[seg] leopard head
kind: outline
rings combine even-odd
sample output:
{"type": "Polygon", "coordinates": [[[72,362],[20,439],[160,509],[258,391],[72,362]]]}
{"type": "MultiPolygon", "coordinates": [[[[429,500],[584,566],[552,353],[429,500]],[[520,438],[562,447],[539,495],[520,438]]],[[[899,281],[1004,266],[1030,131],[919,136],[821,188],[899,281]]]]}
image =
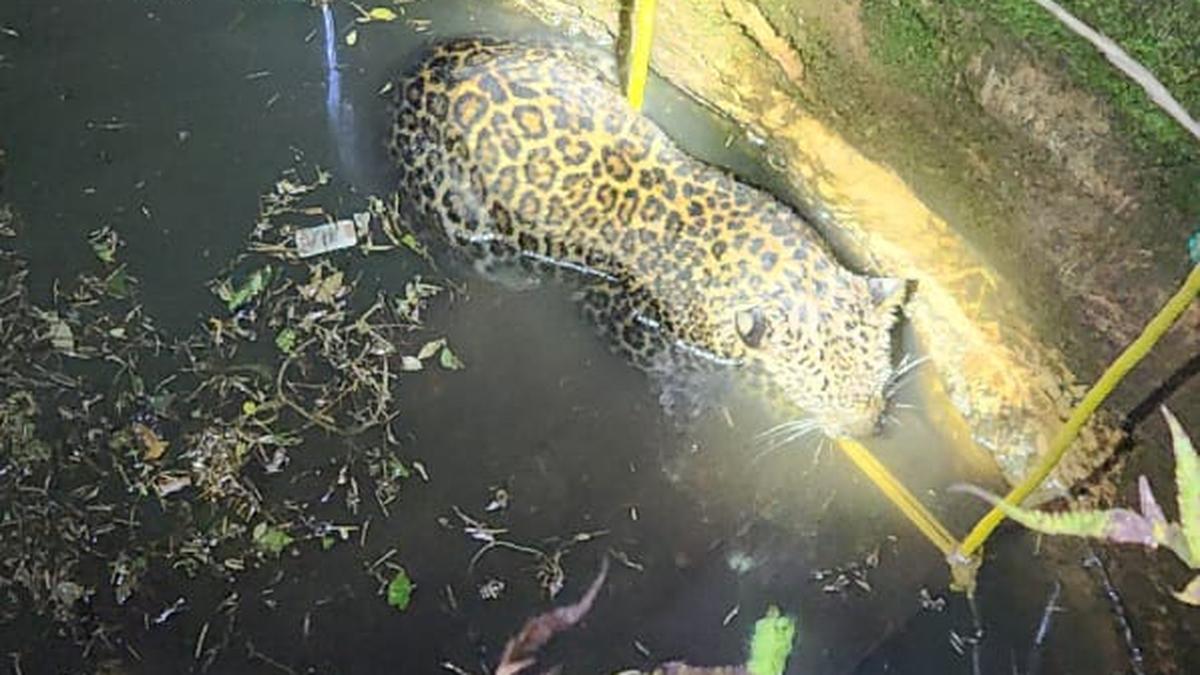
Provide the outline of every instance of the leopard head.
{"type": "Polygon", "coordinates": [[[898,279],[864,277],[847,272],[796,298],[783,295],[737,311],[734,321],[737,335],[744,344],[747,357],[772,386],[788,402],[811,416],[811,426],[832,438],[845,436],[862,437],[874,435],[880,428],[890,386],[898,375],[893,360],[893,329],[906,298],[906,283],[898,279]]]}

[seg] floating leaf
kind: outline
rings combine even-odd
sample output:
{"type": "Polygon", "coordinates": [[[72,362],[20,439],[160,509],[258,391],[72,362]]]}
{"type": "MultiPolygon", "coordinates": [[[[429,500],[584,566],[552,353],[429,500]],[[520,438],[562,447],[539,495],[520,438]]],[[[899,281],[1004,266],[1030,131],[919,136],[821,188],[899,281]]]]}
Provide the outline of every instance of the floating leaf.
{"type": "Polygon", "coordinates": [[[752,675],[783,675],[793,647],[796,629],[796,622],[794,618],[781,615],[777,607],[771,606],[763,617],[756,622],[750,645],[750,655],[746,667],[752,675]]]}
{"type": "Polygon", "coordinates": [[[253,541],[261,550],[274,555],[278,555],[289,545],[293,542],[294,538],[281,528],[273,527],[264,522],[260,522],[254,528],[252,533],[253,541]]]}
{"type": "Polygon", "coordinates": [[[432,357],[445,345],[445,338],[440,338],[428,342],[423,345],[418,352],[417,358],[423,361],[432,357]]]}
{"type": "Polygon", "coordinates": [[[353,47],[357,42],[358,38],[358,34],[357,30],[351,30],[345,37],[345,43],[349,46],[353,47]]]}
{"type": "MultiPolygon", "coordinates": [[[[382,458],[377,468],[380,476],[388,480],[398,480],[410,478],[411,473],[402,461],[393,454],[390,454],[382,458]]],[[[374,472],[376,467],[371,467],[374,472]]]]}
{"type": "Polygon", "coordinates": [[[120,299],[127,298],[130,294],[130,289],[131,279],[123,266],[112,271],[104,280],[104,288],[106,293],[112,297],[120,299]]]}
{"type": "Polygon", "coordinates": [[[297,339],[297,335],[295,330],[291,328],[285,328],[276,335],[275,344],[280,351],[285,354],[290,355],[294,350],[297,339]]]}
{"type": "Polygon", "coordinates": [[[217,287],[216,292],[219,298],[225,302],[229,311],[233,312],[250,302],[255,297],[262,293],[267,287],[272,275],[272,268],[268,265],[255,271],[239,286],[235,287],[230,280],[226,280],[217,287]]]}
{"type": "Polygon", "coordinates": [[[1193,606],[1200,606],[1200,574],[1191,580],[1182,590],[1173,593],[1174,597],[1180,601],[1193,606]]]}
{"type": "Polygon", "coordinates": [[[312,272],[309,281],[299,289],[302,296],[310,300],[323,304],[332,305],[349,291],[344,282],[344,273],[324,262],[311,268],[312,272]]]}
{"type": "Polygon", "coordinates": [[[411,599],[411,595],[414,587],[404,568],[399,568],[387,586],[387,601],[389,605],[401,611],[406,610],[410,603],[411,599]]]}
{"type": "Polygon", "coordinates": [[[495,671],[495,675],[516,675],[534,664],[539,650],[557,634],[571,628],[587,615],[606,578],[608,569],[608,559],[604,558],[599,572],[582,598],[573,604],[554,608],[526,621],[520,632],[507,642],[499,663],[495,671]]]}
{"type": "Polygon", "coordinates": [[[401,370],[408,372],[416,372],[423,369],[423,365],[420,359],[416,357],[408,355],[401,356],[401,370]]]}
{"type": "Polygon", "coordinates": [[[114,264],[116,251],[121,243],[115,232],[114,233],[110,227],[105,227],[89,233],[88,241],[96,258],[106,264],[114,264]]]}
{"type": "Polygon", "coordinates": [[[399,238],[402,244],[423,258],[429,259],[429,254],[425,247],[422,245],[412,233],[406,233],[399,238]]]}
{"type": "Polygon", "coordinates": [[[390,22],[396,20],[399,16],[392,10],[385,7],[374,7],[367,12],[367,16],[371,20],[375,21],[390,22]]]}
{"type": "Polygon", "coordinates": [[[138,422],[134,422],[131,426],[131,430],[142,446],[143,450],[143,460],[148,461],[155,461],[161,458],[165,453],[169,443],[161,439],[155,431],[148,426],[138,422]]]}
{"type": "Polygon", "coordinates": [[[1200,461],[1190,439],[1178,421],[1170,411],[1163,407],[1162,412],[1167,421],[1172,436],[1175,459],[1175,473],[1178,496],[1179,521],[1187,547],[1188,556],[1185,562],[1191,567],[1195,568],[1200,565],[1200,461]]]}
{"type": "Polygon", "coordinates": [[[439,362],[442,367],[448,370],[459,370],[465,366],[460,359],[453,353],[448,345],[444,345],[440,353],[439,362]]]}
{"type": "Polygon", "coordinates": [[[189,475],[183,474],[160,474],[154,478],[154,486],[156,491],[160,497],[164,497],[184,489],[192,485],[192,481],[189,475]]]}
{"type": "Polygon", "coordinates": [[[41,316],[49,324],[47,336],[53,348],[57,351],[67,354],[75,354],[75,341],[73,332],[69,324],[68,324],[55,313],[45,313],[41,316]]]}

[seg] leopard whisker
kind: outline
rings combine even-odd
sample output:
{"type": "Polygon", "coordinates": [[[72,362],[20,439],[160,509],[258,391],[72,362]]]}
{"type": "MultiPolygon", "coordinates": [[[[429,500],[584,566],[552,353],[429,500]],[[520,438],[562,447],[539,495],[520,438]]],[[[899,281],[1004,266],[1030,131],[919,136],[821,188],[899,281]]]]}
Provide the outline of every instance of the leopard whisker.
{"type": "Polygon", "coordinates": [[[916,369],[930,360],[931,356],[925,356],[918,358],[912,358],[907,354],[901,361],[891,375],[891,379],[895,380],[900,378],[916,369]]]}
{"type": "Polygon", "coordinates": [[[815,420],[805,419],[773,426],[770,430],[773,436],[762,441],[762,448],[755,455],[754,461],[759,461],[766,456],[809,434],[820,429],[815,420]]]}
{"type": "Polygon", "coordinates": [[[792,441],[804,435],[815,431],[817,427],[802,427],[794,429],[787,433],[779,435],[769,441],[762,444],[765,452],[769,452],[780,447],[787,445],[792,441]]]}
{"type": "Polygon", "coordinates": [[[805,419],[799,420],[789,420],[774,426],[756,435],[756,440],[763,441],[788,433],[797,429],[816,425],[815,420],[805,419]]]}
{"type": "Polygon", "coordinates": [[[799,428],[790,433],[777,438],[756,454],[752,461],[756,463],[772,453],[806,436],[819,431],[819,426],[814,422],[810,425],[794,425],[799,428]]]}
{"type": "Polygon", "coordinates": [[[884,392],[885,398],[891,398],[902,387],[907,383],[915,372],[916,368],[928,360],[928,356],[915,360],[893,372],[884,386],[884,392]]]}

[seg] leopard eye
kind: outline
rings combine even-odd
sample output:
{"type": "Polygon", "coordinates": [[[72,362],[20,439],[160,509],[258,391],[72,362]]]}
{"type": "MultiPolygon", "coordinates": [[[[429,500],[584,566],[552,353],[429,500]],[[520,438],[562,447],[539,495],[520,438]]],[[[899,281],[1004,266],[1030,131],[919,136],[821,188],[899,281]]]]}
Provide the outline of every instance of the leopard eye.
{"type": "Polygon", "coordinates": [[[761,344],[767,330],[767,322],[760,309],[756,307],[751,309],[737,311],[735,318],[735,324],[737,332],[743,343],[752,348],[758,348],[761,344]]]}

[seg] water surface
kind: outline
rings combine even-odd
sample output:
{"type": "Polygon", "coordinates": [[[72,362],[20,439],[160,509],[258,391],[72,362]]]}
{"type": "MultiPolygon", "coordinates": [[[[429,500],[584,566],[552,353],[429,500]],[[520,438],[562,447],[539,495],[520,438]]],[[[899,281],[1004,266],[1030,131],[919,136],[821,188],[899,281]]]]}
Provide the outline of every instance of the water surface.
{"type": "MultiPolygon", "coordinates": [[[[566,588],[559,600],[577,597],[605,554],[628,558],[635,566],[616,565],[592,615],[550,652],[573,672],[607,672],[679,658],[705,665],[740,661],[751,624],[771,602],[799,615],[799,641],[790,672],[970,672],[970,660],[951,648],[949,634],[970,635],[973,621],[964,601],[949,593],[940,557],[839,454],[813,440],[762,456],[753,437],[779,418],[748,395],[733,394],[692,425],[665,418],[647,379],[613,356],[555,284],[515,293],[450,266],[463,291],[434,311],[430,328],[448,336],[467,369],[414,376],[404,389],[406,453],[427,465],[431,480],[408,488],[388,519],[374,519],[366,544],[284,559],[279,574],[249,574],[235,585],[244,598],[233,639],[210,672],[267,672],[271,660],[296,672],[437,672],[445,660],[476,673],[495,661],[508,635],[548,603],[531,572],[531,557],[496,549],[468,567],[480,544],[463,535],[453,507],[508,528],[513,539],[553,549],[578,532],[595,536],[565,547],[566,588]],[[403,615],[384,604],[364,566],[393,547],[418,585],[412,608],[403,615]],[[496,515],[483,513],[497,486],[511,494],[511,506],[496,515]],[[500,599],[485,600],[478,589],[495,578],[506,583],[500,599]],[[948,600],[944,609],[922,608],[921,590],[948,600]],[[830,589],[840,574],[852,582],[830,589]]],[[[331,167],[347,210],[391,189],[381,141],[387,120],[378,90],[432,38],[465,33],[550,37],[546,27],[491,3],[443,0],[404,4],[405,16],[430,22],[361,25],[353,48],[344,43],[354,13],[344,4],[334,6],[341,94],[331,103],[321,12],[299,3],[220,0],[186,3],[18,0],[0,7],[0,24],[20,33],[0,43],[0,143],[9,155],[3,193],[28,223],[22,237],[40,294],[90,261],[86,232],[111,224],[129,244],[122,254],[142,283],[146,309],[169,331],[186,334],[217,308],[204,284],[241,250],[256,213],[258,195],[297,161],[331,167]]],[[[1042,672],[1101,672],[1121,650],[1113,639],[1079,651],[1082,631],[1105,636],[1103,608],[1074,567],[1031,555],[1031,538],[1000,539],[983,580],[984,673],[1021,671],[1054,576],[1071,573],[1083,590],[1065,593],[1042,659],[1042,672]]],[[[983,508],[943,489],[957,480],[983,480],[921,411],[922,394],[910,387],[899,398],[910,405],[871,447],[956,532],[964,531],[983,508]]],[[[139,616],[127,616],[130,672],[190,672],[200,668],[193,652],[202,625],[218,618],[225,587],[164,574],[149,583],[137,607],[151,608],[184,593],[190,609],[163,625],[145,629],[139,616]]],[[[646,109],[687,149],[765,186],[776,180],[753,141],[659,82],[652,82],[646,109]]],[[[416,272],[436,275],[414,256],[376,256],[362,263],[363,284],[396,290],[416,272]]],[[[306,448],[295,470],[333,477],[343,452],[334,442],[306,448]]]]}

